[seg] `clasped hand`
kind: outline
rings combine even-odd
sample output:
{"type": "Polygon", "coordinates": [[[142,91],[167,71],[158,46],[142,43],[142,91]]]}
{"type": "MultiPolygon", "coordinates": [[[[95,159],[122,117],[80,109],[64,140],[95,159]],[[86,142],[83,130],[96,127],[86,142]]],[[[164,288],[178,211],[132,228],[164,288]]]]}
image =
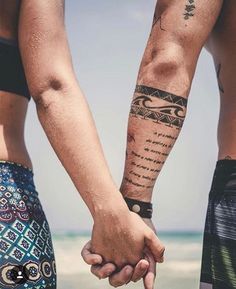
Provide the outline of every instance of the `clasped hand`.
{"type": "Polygon", "coordinates": [[[131,281],[136,282],[143,277],[145,289],[152,289],[154,284],[156,267],[156,262],[161,263],[163,262],[163,256],[165,248],[155,234],[155,230],[151,220],[143,220],[138,215],[127,210],[126,210],[120,214],[108,214],[97,216],[94,221],[91,241],[88,242],[84,247],[82,251],[82,256],[85,262],[91,266],[91,272],[99,278],[108,278],[111,285],[115,287],[121,286],[130,282],[131,281]]]}

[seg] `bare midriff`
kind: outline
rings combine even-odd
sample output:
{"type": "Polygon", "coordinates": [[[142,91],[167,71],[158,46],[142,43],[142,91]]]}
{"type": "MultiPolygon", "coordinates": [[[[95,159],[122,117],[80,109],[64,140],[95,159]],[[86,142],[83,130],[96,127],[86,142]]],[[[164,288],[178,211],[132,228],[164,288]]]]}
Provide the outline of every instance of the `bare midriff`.
{"type": "Polygon", "coordinates": [[[27,109],[28,103],[28,99],[19,95],[14,94],[3,91],[0,91],[0,160],[4,160],[19,163],[28,167],[32,169],[32,164],[27,151],[24,138],[24,127],[27,109]]]}
{"type": "MultiPolygon", "coordinates": [[[[3,91],[2,92],[0,87],[0,161],[2,160],[14,162],[24,165],[32,169],[32,164],[26,148],[24,137],[24,127],[28,104],[28,99],[22,96],[16,94],[3,91]]],[[[0,21],[0,37],[11,40],[17,41],[17,27],[19,8],[19,1],[9,0],[11,1],[7,1],[1,2],[0,21]]]]}

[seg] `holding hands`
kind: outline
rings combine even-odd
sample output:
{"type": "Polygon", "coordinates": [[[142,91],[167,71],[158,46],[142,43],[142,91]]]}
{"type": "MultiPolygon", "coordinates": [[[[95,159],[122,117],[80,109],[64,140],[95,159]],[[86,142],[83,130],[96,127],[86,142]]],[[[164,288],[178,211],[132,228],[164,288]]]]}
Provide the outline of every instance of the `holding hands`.
{"type": "Polygon", "coordinates": [[[85,262],[91,266],[91,272],[100,279],[104,278],[108,278],[111,285],[115,287],[121,286],[131,281],[136,282],[143,277],[145,289],[152,289],[154,284],[156,267],[156,262],[161,263],[163,262],[164,247],[156,236],[154,227],[150,219],[142,219],[138,214],[125,210],[114,210],[110,213],[106,212],[99,213],[94,219],[94,225],[92,233],[92,239],[84,247],[82,251],[82,256],[85,262]]]}

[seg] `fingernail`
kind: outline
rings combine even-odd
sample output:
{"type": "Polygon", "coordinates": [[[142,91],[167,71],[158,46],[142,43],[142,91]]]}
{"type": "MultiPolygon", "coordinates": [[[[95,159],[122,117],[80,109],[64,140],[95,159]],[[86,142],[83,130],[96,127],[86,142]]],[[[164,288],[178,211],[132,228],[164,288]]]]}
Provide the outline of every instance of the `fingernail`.
{"type": "Polygon", "coordinates": [[[108,271],[105,273],[106,277],[109,277],[112,273],[114,271],[108,271]]]}
{"type": "Polygon", "coordinates": [[[92,260],[93,264],[101,264],[101,260],[99,258],[95,258],[92,260]]]}
{"type": "Polygon", "coordinates": [[[145,263],[141,263],[140,266],[141,269],[146,269],[150,266],[145,263]]]}
{"type": "Polygon", "coordinates": [[[128,266],[125,270],[125,272],[127,275],[130,274],[132,269],[129,267],[128,266]]]}

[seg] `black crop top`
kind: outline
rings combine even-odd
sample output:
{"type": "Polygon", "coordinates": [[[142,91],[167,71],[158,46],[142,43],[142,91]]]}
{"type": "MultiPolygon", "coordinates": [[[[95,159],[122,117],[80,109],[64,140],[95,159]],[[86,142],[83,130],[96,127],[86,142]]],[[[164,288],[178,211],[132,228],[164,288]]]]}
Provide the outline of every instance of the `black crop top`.
{"type": "Polygon", "coordinates": [[[0,90],[13,93],[18,94],[27,98],[30,99],[30,95],[25,75],[24,70],[21,59],[21,57],[17,43],[13,42],[13,41],[2,38],[0,38],[0,90]]]}

